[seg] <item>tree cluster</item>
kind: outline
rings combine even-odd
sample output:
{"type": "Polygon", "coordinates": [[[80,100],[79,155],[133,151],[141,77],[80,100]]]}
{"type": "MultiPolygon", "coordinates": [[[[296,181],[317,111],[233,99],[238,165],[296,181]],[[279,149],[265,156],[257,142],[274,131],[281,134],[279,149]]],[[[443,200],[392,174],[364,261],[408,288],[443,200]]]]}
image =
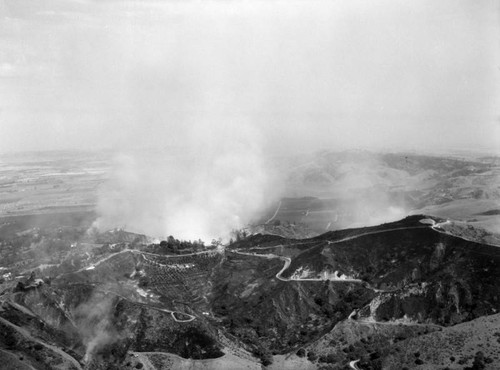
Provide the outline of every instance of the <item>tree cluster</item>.
{"type": "Polygon", "coordinates": [[[204,242],[200,239],[196,241],[188,241],[176,239],[172,236],[168,236],[167,240],[162,240],[159,245],[159,250],[155,252],[181,254],[199,251],[205,248],[204,242]]]}

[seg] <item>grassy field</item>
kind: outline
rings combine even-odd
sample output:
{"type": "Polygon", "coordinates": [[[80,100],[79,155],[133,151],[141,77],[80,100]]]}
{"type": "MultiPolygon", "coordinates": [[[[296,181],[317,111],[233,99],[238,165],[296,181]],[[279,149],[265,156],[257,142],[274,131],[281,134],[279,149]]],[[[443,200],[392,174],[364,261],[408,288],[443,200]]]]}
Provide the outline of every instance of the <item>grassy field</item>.
{"type": "Polygon", "coordinates": [[[36,153],[16,156],[0,157],[0,216],[4,215],[37,214],[43,213],[72,211],[83,208],[92,208],[96,204],[98,187],[106,180],[109,169],[109,161],[105,156],[87,153],[63,153],[49,153],[40,154],[36,153]]]}

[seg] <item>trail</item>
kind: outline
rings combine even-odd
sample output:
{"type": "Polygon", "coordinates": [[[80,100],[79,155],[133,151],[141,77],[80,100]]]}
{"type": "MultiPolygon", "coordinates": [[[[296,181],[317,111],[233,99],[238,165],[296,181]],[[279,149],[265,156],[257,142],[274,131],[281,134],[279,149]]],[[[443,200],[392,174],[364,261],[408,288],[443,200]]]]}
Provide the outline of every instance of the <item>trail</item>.
{"type": "MultiPolygon", "coordinates": [[[[285,282],[296,281],[331,281],[363,284],[368,288],[373,290],[376,292],[388,292],[397,290],[398,289],[383,290],[372,287],[369,283],[359,279],[333,279],[311,278],[307,278],[291,279],[282,277],[282,275],[286,269],[291,265],[291,258],[277,255],[272,253],[266,254],[262,254],[243,252],[240,250],[233,250],[233,252],[238,254],[269,259],[274,258],[279,258],[285,262],[281,270],[277,273],[275,277],[280,280],[285,282]]],[[[336,244],[366,236],[390,232],[400,230],[418,229],[425,228],[429,228],[429,225],[422,226],[402,227],[375,231],[358,234],[331,241],[327,240],[327,244],[336,244]]],[[[278,245],[274,247],[254,247],[246,250],[269,249],[279,247],[278,245]]],[[[294,245],[307,244],[310,242],[302,242],[294,244],[286,245],[286,247],[293,247],[294,245]]],[[[323,241],[319,241],[321,244],[323,241]]]]}
{"type": "Polygon", "coordinates": [[[486,242],[474,240],[445,231],[447,230],[441,229],[437,229],[439,228],[443,225],[445,225],[451,223],[451,222],[452,221],[448,220],[447,221],[440,223],[435,223],[430,226],[433,230],[442,234],[454,237],[470,242],[486,245],[492,247],[499,248],[499,246],[498,245],[490,244],[486,243],[486,242]]]}
{"type": "Polygon", "coordinates": [[[379,234],[389,232],[401,230],[420,229],[425,228],[429,228],[429,226],[413,226],[411,227],[404,227],[394,228],[363,233],[332,241],[328,241],[329,244],[335,244],[340,243],[346,241],[353,240],[360,237],[379,234]]]}
{"type": "Polygon", "coordinates": [[[433,219],[429,219],[435,223],[431,224],[428,224],[421,226],[402,227],[376,231],[363,233],[333,241],[328,241],[329,244],[334,244],[355,239],[359,237],[378,234],[388,232],[400,230],[423,229],[430,228],[437,232],[445,235],[454,237],[470,242],[477,243],[494,247],[498,248],[499,246],[487,243],[469,239],[462,236],[457,235],[447,232],[443,229],[439,230],[438,228],[446,224],[451,223],[450,219],[441,223],[436,223],[433,219]]]}
{"type": "Polygon", "coordinates": [[[141,250],[130,249],[129,252],[136,254],[143,254],[148,255],[165,258],[179,258],[189,256],[201,255],[206,254],[213,254],[220,253],[220,251],[215,249],[197,252],[189,253],[190,254],[169,255],[158,254],[149,252],[139,251],[141,250]]]}
{"type": "Polygon", "coordinates": [[[102,263],[117,255],[122,254],[127,252],[131,252],[131,250],[128,250],[126,249],[119,252],[111,254],[110,255],[103,258],[94,263],[89,266],[84,267],[76,271],[70,273],[76,273],[81,272],[87,270],[91,270],[93,269],[102,263]]]}
{"type": "MultiPolygon", "coordinates": [[[[256,358],[242,357],[233,353],[226,353],[222,356],[217,358],[195,359],[189,358],[184,358],[176,354],[162,351],[148,352],[143,352],[131,351],[130,353],[140,359],[148,359],[148,356],[162,355],[170,358],[175,359],[179,362],[177,369],[183,369],[188,370],[209,368],[213,370],[215,365],[222,366],[216,368],[223,369],[260,369],[261,365],[256,358]],[[231,367],[231,362],[227,365],[222,365],[221,361],[229,359],[229,361],[232,357],[236,358],[244,362],[245,366],[237,366],[243,364],[232,364],[238,367],[231,367]],[[255,366],[249,367],[248,363],[255,366]]],[[[152,370],[157,370],[156,366],[149,369],[152,370]]],[[[147,367],[143,368],[147,370],[147,367]]]]}
{"type": "Polygon", "coordinates": [[[445,327],[435,324],[415,323],[395,322],[389,321],[385,322],[366,320],[359,320],[351,319],[351,320],[361,324],[372,325],[376,325],[397,326],[405,326],[422,327],[427,328],[431,327],[432,328],[436,328],[441,330],[445,327]]]}
{"type": "MultiPolygon", "coordinates": [[[[131,249],[126,249],[119,252],[111,254],[88,266],[82,268],[76,271],[66,273],[59,275],[61,276],[95,269],[99,265],[116,256],[125,253],[139,254],[146,258],[145,255],[166,258],[178,258],[187,256],[191,256],[207,254],[212,254],[221,253],[221,250],[211,250],[179,255],[165,255],[157,254],[131,249]]],[[[95,290],[107,294],[112,294],[130,302],[133,304],[144,306],[151,309],[164,312],[169,313],[174,321],[181,323],[185,323],[190,322],[196,319],[196,317],[187,313],[178,311],[174,311],[153,306],[143,303],[133,301],[126,297],[118,293],[107,290],[97,289],[95,290]],[[178,315],[184,315],[188,317],[188,319],[180,319],[175,316],[178,315]]],[[[91,284],[89,285],[95,286],[95,284],[91,284]]],[[[83,282],[78,284],[84,284],[83,282]]]]}
{"type": "Polygon", "coordinates": [[[59,348],[53,345],[48,344],[34,337],[25,329],[20,327],[1,317],[0,316],[0,321],[6,325],[11,327],[24,337],[34,342],[38,343],[54,352],[55,352],[68,361],[77,369],[83,370],[80,363],[74,358],[59,348]]]}
{"type": "MultiPolygon", "coordinates": [[[[364,236],[373,235],[400,230],[423,229],[430,228],[439,233],[454,237],[470,242],[478,243],[498,248],[498,246],[465,238],[464,237],[447,232],[442,229],[441,230],[437,229],[443,225],[450,223],[451,221],[447,220],[446,222],[440,223],[435,223],[435,221],[431,219],[435,224],[427,224],[420,226],[411,226],[394,228],[367,232],[346,237],[336,240],[327,240],[328,244],[335,244],[340,243],[346,241],[353,240],[364,236]]],[[[309,242],[303,242],[292,244],[286,246],[290,246],[302,244],[306,244],[309,242]]],[[[261,249],[272,248],[276,248],[274,247],[264,247],[261,249]]],[[[257,249],[256,247],[249,249],[257,249]]]]}
{"type": "Polygon", "coordinates": [[[272,217],[265,222],[265,224],[267,224],[273,220],[277,215],[279,211],[282,204],[282,203],[281,199],[278,204],[278,206],[275,212],[272,217]]]}
{"type": "Polygon", "coordinates": [[[174,311],[157,307],[149,305],[144,303],[138,302],[133,301],[126,297],[118,293],[112,291],[97,289],[95,290],[106,294],[111,294],[119,297],[133,304],[146,307],[154,310],[163,312],[168,313],[170,314],[174,321],[181,323],[191,322],[191,321],[195,320],[196,317],[190,314],[178,311],[174,311]],[[186,320],[181,320],[176,318],[175,315],[177,313],[182,315],[186,315],[190,318],[186,320]]]}
{"type": "MultiPolygon", "coordinates": [[[[445,327],[435,324],[414,323],[396,322],[383,322],[367,320],[361,320],[353,319],[353,316],[357,313],[354,310],[349,316],[347,320],[358,323],[358,324],[373,325],[399,326],[404,325],[404,326],[423,327],[427,328],[431,327],[432,328],[436,328],[441,330],[445,327]]],[[[357,359],[358,360],[350,361],[349,364],[350,368],[357,370],[362,370],[356,364],[361,360],[357,359]]]]}
{"type": "Polygon", "coordinates": [[[97,287],[98,283],[87,283],[79,282],[77,283],[70,283],[67,285],[88,285],[94,287],[96,292],[100,292],[101,293],[114,295],[135,305],[144,307],[158,311],[168,313],[172,316],[173,320],[177,322],[182,323],[190,322],[196,319],[196,316],[183,312],[178,311],[174,311],[158,307],[152,306],[146,303],[134,301],[116,292],[109,290],[100,289],[97,287]],[[182,315],[188,316],[190,318],[186,320],[176,319],[175,315],[176,313],[182,315]]]}
{"type": "Polygon", "coordinates": [[[95,269],[97,266],[118,255],[126,253],[139,254],[165,258],[179,258],[188,256],[192,256],[206,254],[217,253],[221,253],[217,250],[211,250],[196,252],[188,254],[172,255],[168,255],[158,254],[147,252],[142,251],[134,249],[126,249],[119,252],[111,254],[99,260],[94,263],[75,271],[62,274],[60,276],[64,275],[86,271],[95,269]]]}

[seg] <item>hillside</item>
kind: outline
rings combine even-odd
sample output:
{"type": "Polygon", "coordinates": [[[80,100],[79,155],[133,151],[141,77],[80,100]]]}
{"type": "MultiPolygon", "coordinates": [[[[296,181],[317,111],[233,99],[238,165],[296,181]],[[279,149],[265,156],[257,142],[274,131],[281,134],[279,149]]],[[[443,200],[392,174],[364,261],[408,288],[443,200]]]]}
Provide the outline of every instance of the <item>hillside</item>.
{"type": "Polygon", "coordinates": [[[282,199],[269,209],[261,220],[261,231],[287,236],[282,227],[291,223],[293,231],[302,230],[302,238],[321,234],[327,231],[370,225],[376,225],[401,218],[409,214],[426,214],[470,223],[477,230],[485,230],[490,243],[500,243],[500,219],[497,211],[500,207],[500,170],[498,157],[420,155],[415,153],[376,153],[365,151],[348,151],[338,152],[324,151],[313,155],[300,157],[277,164],[277,172],[288,174],[284,186],[285,190],[282,199]]]}
{"type": "Polygon", "coordinates": [[[469,323],[499,312],[500,251],[496,247],[467,240],[448,233],[444,219],[415,214],[396,222],[376,226],[333,231],[308,239],[292,239],[270,235],[252,235],[224,247],[203,247],[193,244],[197,251],[180,250],[174,253],[166,244],[150,244],[147,237],[121,231],[101,233],[89,232],[81,218],[75,226],[69,218],[57,227],[42,223],[33,229],[24,218],[10,218],[1,242],[2,252],[11,263],[1,267],[4,274],[0,292],[2,335],[0,339],[0,353],[5,358],[17,358],[15,366],[34,369],[59,368],[118,369],[140,366],[151,369],[174,368],[203,365],[208,368],[270,366],[274,360],[282,366],[308,366],[324,368],[343,368],[357,359],[362,369],[379,368],[385,363],[397,363],[393,344],[418,338],[469,323]]]}

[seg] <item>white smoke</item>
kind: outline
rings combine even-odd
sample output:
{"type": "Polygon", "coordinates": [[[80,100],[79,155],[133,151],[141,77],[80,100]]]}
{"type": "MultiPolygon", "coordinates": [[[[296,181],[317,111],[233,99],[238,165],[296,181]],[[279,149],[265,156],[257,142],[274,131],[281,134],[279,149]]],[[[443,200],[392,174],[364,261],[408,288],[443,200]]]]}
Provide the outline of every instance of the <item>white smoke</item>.
{"type": "Polygon", "coordinates": [[[186,138],[180,146],[170,146],[163,149],[117,155],[111,178],[101,191],[98,206],[100,216],[95,225],[102,229],[121,227],[159,237],[173,236],[182,239],[209,241],[214,238],[226,238],[233,229],[241,228],[263,211],[266,205],[273,201],[274,185],[263,153],[262,138],[256,127],[246,122],[200,122],[191,126],[182,133],[177,132],[165,138],[165,142],[181,137],[186,138]]]}
{"type": "Polygon", "coordinates": [[[90,363],[97,352],[105,346],[113,343],[121,339],[111,323],[110,318],[114,308],[114,299],[100,294],[93,294],[87,302],[83,303],[76,307],[74,313],[78,327],[86,348],[83,362],[90,363]]]}

